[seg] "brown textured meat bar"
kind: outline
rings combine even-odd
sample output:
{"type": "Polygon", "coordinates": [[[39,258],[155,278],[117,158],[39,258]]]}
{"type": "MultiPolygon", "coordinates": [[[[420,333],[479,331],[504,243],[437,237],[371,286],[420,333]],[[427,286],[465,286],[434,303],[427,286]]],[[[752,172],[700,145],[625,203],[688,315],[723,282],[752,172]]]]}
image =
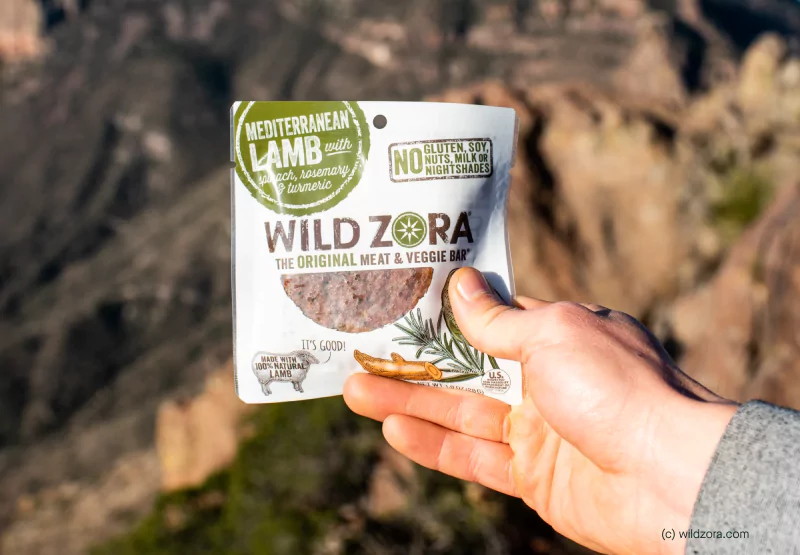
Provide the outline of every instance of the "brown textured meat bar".
{"type": "Polygon", "coordinates": [[[306,317],[327,328],[350,333],[361,333],[371,331],[397,321],[414,308],[427,291],[431,283],[433,268],[422,268],[320,273],[282,276],[284,290],[306,317]]]}

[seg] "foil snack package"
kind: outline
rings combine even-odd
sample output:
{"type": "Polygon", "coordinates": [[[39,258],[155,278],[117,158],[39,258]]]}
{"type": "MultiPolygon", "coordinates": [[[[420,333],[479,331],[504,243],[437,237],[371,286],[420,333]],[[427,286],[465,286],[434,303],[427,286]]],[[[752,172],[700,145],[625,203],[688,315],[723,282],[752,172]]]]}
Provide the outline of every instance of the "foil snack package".
{"type": "Polygon", "coordinates": [[[472,266],[480,270],[502,298],[508,300],[515,295],[507,234],[507,198],[515,152],[517,121],[513,109],[440,103],[314,101],[310,102],[236,102],[232,109],[232,162],[234,355],[236,392],[247,404],[292,401],[339,395],[348,376],[359,371],[434,387],[466,390],[517,405],[522,400],[521,364],[485,355],[468,343],[453,316],[447,292],[450,275],[459,267],[472,266]]]}

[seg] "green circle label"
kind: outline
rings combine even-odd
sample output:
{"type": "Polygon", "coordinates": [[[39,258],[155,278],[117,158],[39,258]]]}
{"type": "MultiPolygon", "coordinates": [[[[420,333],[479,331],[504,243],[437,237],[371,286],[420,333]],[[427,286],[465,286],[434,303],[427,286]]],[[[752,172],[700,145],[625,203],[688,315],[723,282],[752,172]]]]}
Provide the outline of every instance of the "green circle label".
{"type": "Polygon", "coordinates": [[[415,247],[422,243],[427,233],[427,226],[425,220],[417,214],[412,212],[406,212],[396,217],[392,224],[392,235],[396,243],[404,247],[409,248],[415,247]]]}
{"type": "Polygon", "coordinates": [[[330,209],[344,199],[360,181],[370,149],[369,130],[364,114],[355,102],[328,101],[324,102],[245,102],[238,106],[234,118],[234,154],[237,175],[255,199],[274,212],[302,216],[330,209]]]}

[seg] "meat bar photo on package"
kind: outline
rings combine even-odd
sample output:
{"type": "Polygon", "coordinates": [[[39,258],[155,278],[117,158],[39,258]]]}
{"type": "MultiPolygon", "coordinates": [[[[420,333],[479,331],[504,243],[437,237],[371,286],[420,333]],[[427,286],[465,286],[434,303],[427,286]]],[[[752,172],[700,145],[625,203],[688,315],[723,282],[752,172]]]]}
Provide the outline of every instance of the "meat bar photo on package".
{"type": "Polygon", "coordinates": [[[468,265],[481,271],[500,296],[509,301],[515,293],[507,236],[507,198],[515,152],[517,121],[513,109],[444,103],[366,102],[342,101],[277,102],[241,101],[232,105],[231,122],[234,348],[236,394],[248,404],[293,401],[340,395],[346,378],[358,371],[427,386],[467,391],[518,405],[522,395],[521,367],[517,361],[498,359],[473,347],[460,330],[452,311],[447,287],[455,270],[468,265]]]}
{"type": "Polygon", "coordinates": [[[368,332],[380,328],[398,320],[414,308],[427,291],[431,283],[433,268],[418,268],[383,270],[366,270],[347,272],[332,272],[283,276],[283,285],[287,295],[308,318],[327,328],[339,331],[354,333],[368,332]]]}

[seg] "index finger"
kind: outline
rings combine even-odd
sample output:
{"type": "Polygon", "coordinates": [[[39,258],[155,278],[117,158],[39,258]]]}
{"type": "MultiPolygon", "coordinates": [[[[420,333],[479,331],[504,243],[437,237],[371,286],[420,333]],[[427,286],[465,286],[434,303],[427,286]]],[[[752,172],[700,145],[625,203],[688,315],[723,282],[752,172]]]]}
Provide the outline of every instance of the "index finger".
{"type": "Polygon", "coordinates": [[[474,437],[491,441],[507,443],[508,433],[510,406],[498,400],[466,392],[421,386],[397,380],[364,374],[356,374],[347,379],[344,388],[344,400],[355,413],[380,421],[385,420],[389,415],[400,414],[431,422],[448,429],[474,437]]]}

